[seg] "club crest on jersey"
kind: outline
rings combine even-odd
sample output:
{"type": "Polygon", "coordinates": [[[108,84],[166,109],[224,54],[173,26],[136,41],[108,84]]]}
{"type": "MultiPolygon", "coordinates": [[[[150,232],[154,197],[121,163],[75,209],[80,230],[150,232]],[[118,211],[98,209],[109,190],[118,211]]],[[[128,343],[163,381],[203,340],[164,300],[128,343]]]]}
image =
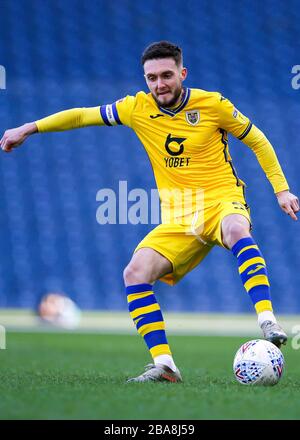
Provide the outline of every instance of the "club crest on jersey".
{"type": "Polygon", "coordinates": [[[200,120],[200,114],[199,110],[194,110],[192,111],[186,111],[185,114],[187,122],[191,125],[193,125],[193,126],[198,124],[200,120]]]}

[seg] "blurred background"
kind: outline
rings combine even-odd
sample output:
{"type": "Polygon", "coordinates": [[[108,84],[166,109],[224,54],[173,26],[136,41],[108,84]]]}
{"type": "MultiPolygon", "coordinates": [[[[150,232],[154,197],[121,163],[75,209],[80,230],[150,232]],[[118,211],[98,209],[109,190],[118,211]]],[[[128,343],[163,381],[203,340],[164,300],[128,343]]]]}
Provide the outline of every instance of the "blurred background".
{"type": "MultiPolygon", "coordinates": [[[[177,43],[183,49],[184,63],[189,71],[186,86],[220,92],[227,97],[263,131],[274,146],[293,193],[300,194],[299,166],[300,90],[292,88],[292,67],[300,63],[300,46],[299,33],[300,9],[298,0],[281,1],[185,0],[148,1],[120,0],[109,2],[102,0],[0,0],[0,64],[6,68],[6,90],[0,90],[0,131],[73,107],[86,107],[109,103],[140,90],[147,90],[140,62],[141,53],[148,44],[163,39],[177,43]]],[[[79,130],[32,136],[24,146],[10,154],[0,154],[0,307],[35,310],[43,294],[50,291],[65,292],[82,310],[125,311],[127,306],[122,277],[122,271],[140,240],[152,229],[153,225],[99,225],[96,220],[97,203],[96,194],[100,188],[111,188],[117,191],[120,179],[128,181],[128,189],[143,188],[149,192],[155,185],[152,170],[142,146],[131,130],[125,127],[91,127],[79,130]]],[[[251,208],[254,235],[268,263],[275,312],[285,314],[300,314],[299,225],[280,210],[272,189],[252,152],[242,143],[230,137],[230,151],[240,178],[247,183],[247,201],[251,208]]],[[[163,310],[170,312],[235,313],[253,313],[253,307],[242,286],[233,256],[222,249],[214,248],[203,263],[173,288],[158,282],[155,288],[163,310]]]]}

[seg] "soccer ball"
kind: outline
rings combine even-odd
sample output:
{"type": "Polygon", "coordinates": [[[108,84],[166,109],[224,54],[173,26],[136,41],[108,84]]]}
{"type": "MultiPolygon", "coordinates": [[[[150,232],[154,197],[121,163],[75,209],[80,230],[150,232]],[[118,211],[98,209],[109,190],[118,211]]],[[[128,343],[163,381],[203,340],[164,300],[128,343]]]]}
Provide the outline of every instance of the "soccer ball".
{"type": "Polygon", "coordinates": [[[243,344],[236,353],[233,363],[233,369],[234,375],[238,382],[247,385],[274,385],[278,383],[282,375],[284,366],[284,358],[280,349],[270,342],[265,340],[258,339],[249,341],[243,344]]]}

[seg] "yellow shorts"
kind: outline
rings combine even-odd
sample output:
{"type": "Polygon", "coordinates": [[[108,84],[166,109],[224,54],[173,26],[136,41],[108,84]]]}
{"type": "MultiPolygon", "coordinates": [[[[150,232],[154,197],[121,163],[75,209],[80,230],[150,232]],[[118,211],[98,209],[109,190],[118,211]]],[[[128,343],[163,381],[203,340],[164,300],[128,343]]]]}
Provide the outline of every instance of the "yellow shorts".
{"type": "Polygon", "coordinates": [[[222,201],[214,205],[207,207],[203,211],[198,211],[183,218],[180,223],[161,224],[151,231],[139,244],[134,252],[145,247],[154,249],[170,261],[173,267],[173,271],[159,279],[173,286],[175,284],[202,261],[215,244],[226,248],[222,241],[221,224],[223,218],[231,214],[240,214],[247,218],[251,226],[249,207],[239,202],[222,201]]]}

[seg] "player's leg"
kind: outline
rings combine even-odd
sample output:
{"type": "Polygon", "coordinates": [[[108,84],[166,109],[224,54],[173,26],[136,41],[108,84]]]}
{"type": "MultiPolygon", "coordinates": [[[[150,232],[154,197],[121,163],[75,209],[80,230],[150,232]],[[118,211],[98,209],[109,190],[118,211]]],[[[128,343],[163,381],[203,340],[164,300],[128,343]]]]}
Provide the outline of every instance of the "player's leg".
{"type": "Polygon", "coordinates": [[[239,272],[244,286],[252,301],[258,316],[258,322],[263,331],[265,338],[279,346],[283,343],[286,343],[287,337],[286,335],[277,323],[273,310],[270,292],[270,287],[266,264],[265,260],[256,243],[250,233],[250,226],[249,219],[243,215],[237,214],[231,214],[224,217],[221,223],[222,239],[225,246],[230,249],[237,259],[239,272]]]}
{"type": "Polygon", "coordinates": [[[161,310],[154,293],[152,284],[158,279],[168,273],[172,272],[173,268],[171,262],[158,252],[150,248],[140,248],[133,256],[130,262],[124,271],[124,280],[126,287],[126,291],[130,314],[139,333],[144,339],[154,361],[154,365],[150,365],[146,372],[136,378],[132,379],[128,381],[142,382],[152,380],[167,380],[173,382],[181,381],[181,376],[174,362],[170,348],[166,336],[164,319],[161,310]]]}
{"type": "Polygon", "coordinates": [[[138,250],[133,255],[131,260],[125,269],[123,274],[126,287],[131,285],[143,283],[153,284],[157,280],[166,274],[172,272],[172,263],[165,257],[158,252],[151,248],[144,247],[138,250]]]}
{"type": "MultiPolygon", "coordinates": [[[[154,360],[155,367],[138,377],[133,379],[134,381],[165,380],[180,382],[181,378],[180,374],[174,363],[165,332],[165,325],[160,308],[153,292],[152,283],[159,279],[168,284],[173,285],[180,281],[184,276],[201,262],[212,249],[213,245],[209,246],[195,235],[194,226],[194,213],[182,219],[182,223],[162,223],[151,231],[139,244],[136,249],[131,261],[124,272],[124,277],[129,305],[129,309],[138,331],[144,338],[154,360]]],[[[197,216],[200,223],[203,217],[197,216]]]]}

